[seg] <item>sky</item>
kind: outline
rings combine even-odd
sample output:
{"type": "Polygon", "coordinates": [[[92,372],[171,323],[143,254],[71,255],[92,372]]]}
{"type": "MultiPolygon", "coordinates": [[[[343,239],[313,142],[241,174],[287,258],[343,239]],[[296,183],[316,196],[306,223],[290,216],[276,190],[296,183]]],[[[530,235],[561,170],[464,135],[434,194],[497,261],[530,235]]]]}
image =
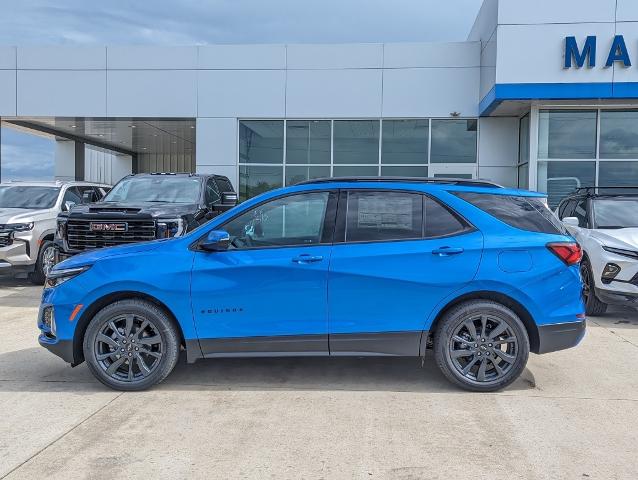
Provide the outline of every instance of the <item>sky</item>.
{"type": "MultiPolygon", "coordinates": [[[[337,43],[459,41],[465,40],[481,5],[481,0],[248,0],[110,0],[103,2],[80,0],[0,0],[0,45],[183,45],[225,43],[337,43]]],[[[1,133],[2,180],[19,179],[51,179],[53,174],[54,141],[20,133],[4,128],[1,133]]]]}

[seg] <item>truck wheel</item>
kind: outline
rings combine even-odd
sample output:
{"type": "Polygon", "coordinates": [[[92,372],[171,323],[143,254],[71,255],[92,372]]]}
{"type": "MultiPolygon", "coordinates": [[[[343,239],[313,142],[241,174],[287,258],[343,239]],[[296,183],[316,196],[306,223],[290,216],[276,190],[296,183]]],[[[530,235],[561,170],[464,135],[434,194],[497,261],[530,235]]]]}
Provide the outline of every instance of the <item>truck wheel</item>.
{"type": "Polygon", "coordinates": [[[482,392],[490,392],[499,390],[510,384],[519,377],[527,362],[529,354],[529,341],[526,329],[520,319],[513,311],[499,303],[487,300],[471,300],[452,308],[440,321],[434,337],[435,360],[446,377],[454,383],[467,390],[482,392]]]}
{"type": "Polygon", "coordinates": [[[173,322],[166,313],[155,305],[144,300],[127,299],[114,302],[100,310],[89,323],[83,341],[84,356],[90,370],[99,381],[115,390],[130,391],[144,390],[164,380],[174,368],[178,359],[180,343],[180,337],[173,322]]]}
{"type": "Polygon", "coordinates": [[[595,285],[594,278],[591,266],[587,259],[582,259],[580,266],[580,271],[583,284],[583,301],[585,305],[585,313],[588,315],[596,316],[604,314],[607,309],[607,305],[599,300],[596,296],[594,287],[595,285]]]}
{"type": "Polygon", "coordinates": [[[29,278],[32,283],[39,285],[43,285],[46,279],[46,276],[50,270],[54,266],[55,248],[53,241],[43,241],[40,247],[35,267],[35,271],[30,274],[29,278]]]}

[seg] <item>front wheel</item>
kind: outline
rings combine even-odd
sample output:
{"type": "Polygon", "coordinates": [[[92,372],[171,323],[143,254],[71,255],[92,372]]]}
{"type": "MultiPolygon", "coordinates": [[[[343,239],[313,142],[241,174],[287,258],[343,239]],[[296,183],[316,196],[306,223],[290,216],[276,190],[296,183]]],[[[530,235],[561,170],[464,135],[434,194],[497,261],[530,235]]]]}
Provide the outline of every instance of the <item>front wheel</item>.
{"type": "Polygon", "coordinates": [[[96,314],[88,326],[83,343],[84,356],[91,371],[98,380],[116,390],[131,391],[142,390],[159,383],[167,377],[176,365],[178,358],[180,342],[176,328],[166,313],[154,304],[142,300],[128,299],[115,302],[105,307],[96,314]]]}
{"type": "Polygon", "coordinates": [[[48,241],[43,241],[40,247],[35,267],[35,271],[30,274],[29,278],[31,282],[37,285],[41,285],[44,284],[47,275],[51,269],[55,264],[55,246],[52,241],[46,240],[48,241]]]}
{"type": "Polygon", "coordinates": [[[435,360],[446,377],[454,383],[467,390],[483,392],[497,391],[505,387],[518,378],[526,365],[529,354],[529,340],[526,329],[520,319],[513,311],[501,304],[487,300],[471,300],[451,309],[440,321],[434,338],[435,360]]]}
{"type": "Polygon", "coordinates": [[[603,303],[596,297],[594,285],[595,286],[594,278],[591,265],[587,259],[582,259],[580,266],[580,271],[583,284],[583,301],[585,305],[585,313],[588,315],[596,316],[604,314],[607,309],[607,304],[603,303]]]}

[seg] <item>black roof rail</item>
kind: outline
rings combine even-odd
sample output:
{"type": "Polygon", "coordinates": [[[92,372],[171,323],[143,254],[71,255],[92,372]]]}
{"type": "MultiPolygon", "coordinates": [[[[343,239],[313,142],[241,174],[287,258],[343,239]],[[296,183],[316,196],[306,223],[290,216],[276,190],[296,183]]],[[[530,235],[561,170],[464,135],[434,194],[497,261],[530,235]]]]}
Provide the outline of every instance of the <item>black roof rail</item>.
{"type": "MultiPolygon", "coordinates": [[[[634,190],[637,192],[633,194],[638,194],[638,186],[622,186],[615,185],[611,186],[598,186],[578,187],[572,191],[569,195],[579,194],[584,195],[610,195],[613,193],[600,193],[600,189],[607,190],[634,190]]],[[[618,194],[627,194],[627,192],[618,192],[618,194]]]]}
{"type": "Polygon", "coordinates": [[[478,186],[499,188],[503,188],[501,185],[487,180],[475,179],[466,179],[450,177],[411,177],[389,176],[368,176],[354,177],[326,177],[303,181],[294,185],[305,185],[336,182],[392,182],[415,183],[427,183],[466,186],[478,186]]]}

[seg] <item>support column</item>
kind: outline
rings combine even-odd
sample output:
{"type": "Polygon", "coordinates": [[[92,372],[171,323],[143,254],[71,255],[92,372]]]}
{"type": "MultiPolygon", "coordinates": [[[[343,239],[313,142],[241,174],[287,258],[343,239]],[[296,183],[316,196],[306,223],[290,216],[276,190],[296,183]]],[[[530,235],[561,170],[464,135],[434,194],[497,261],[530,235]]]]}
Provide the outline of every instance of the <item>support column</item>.
{"type": "Polygon", "coordinates": [[[55,151],[55,162],[54,175],[56,180],[85,180],[85,143],[71,140],[56,140],[55,151]]]}
{"type": "Polygon", "coordinates": [[[212,173],[227,176],[237,191],[239,187],[238,182],[238,123],[236,118],[196,118],[196,173],[212,173]]]}
{"type": "Polygon", "coordinates": [[[528,170],[529,178],[529,190],[536,191],[538,188],[538,145],[539,113],[539,109],[537,104],[532,103],[530,111],[529,134],[530,135],[529,142],[529,166],[528,170]]]}

